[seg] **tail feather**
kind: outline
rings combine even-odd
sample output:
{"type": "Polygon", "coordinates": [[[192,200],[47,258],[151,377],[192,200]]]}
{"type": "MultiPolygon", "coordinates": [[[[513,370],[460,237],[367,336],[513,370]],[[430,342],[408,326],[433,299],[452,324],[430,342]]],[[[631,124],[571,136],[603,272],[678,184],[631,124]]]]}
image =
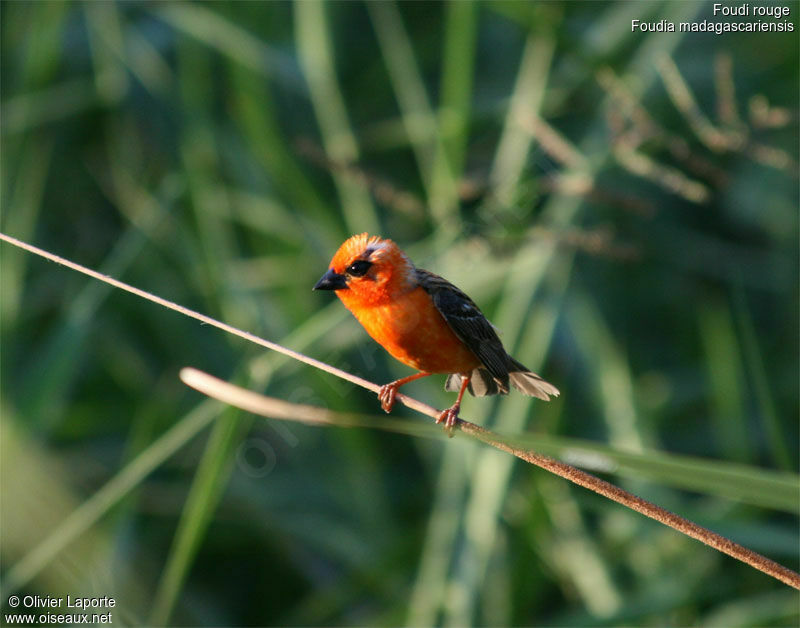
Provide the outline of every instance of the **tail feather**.
{"type": "MultiPolygon", "coordinates": [[[[487,369],[480,367],[475,369],[471,372],[468,387],[469,392],[473,396],[479,397],[500,394],[505,394],[509,393],[508,380],[507,376],[504,381],[491,375],[487,369]]],[[[459,373],[449,375],[444,386],[446,391],[459,391],[461,386],[462,377],[459,373]]]]}
{"type": "MultiPolygon", "coordinates": [[[[509,356],[509,373],[503,377],[497,377],[493,375],[484,367],[479,367],[470,372],[468,388],[471,395],[478,397],[500,394],[507,394],[509,390],[509,382],[515,388],[524,394],[548,401],[553,397],[557,397],[560,393],[557,388],[509,356]]],[[[455,373],[448,376],[445,385],[445,390],[458,392],[461,386],[462,374],[455,373]]]]}
{"type": "Polygon", "coordinates": [[[556,397],[560,394],[557,388],[543,379],[535,373],[529,371],[523,372],[516,372],[510,373],[510,380],[512,385],[518,390],[523,393],[546,401],[550,401],[550,396],[556,397]]]}
{"type": "Polygon", "coordinates": [[[511,366],[514,369],[509,375],[511,383],[516,389],[525,394],[532,396],[549,402],[550,396],[557,397],[560,393],[557,388],[512,358],[510,358],[511,366]]]}

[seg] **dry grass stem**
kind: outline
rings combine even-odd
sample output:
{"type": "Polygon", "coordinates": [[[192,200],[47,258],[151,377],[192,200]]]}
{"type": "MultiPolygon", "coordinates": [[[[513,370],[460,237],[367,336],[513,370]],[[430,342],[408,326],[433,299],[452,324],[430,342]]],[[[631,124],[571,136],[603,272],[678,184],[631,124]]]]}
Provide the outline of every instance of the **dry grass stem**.
{"type": "Polygon", "coordinates": [[[584,170],[588,168],[588,159],[571,142],[552,126],[535,114],[529,115],[519,115],[518,120],[520,127],[536,139],[548,155],[561,165],[576,170],[584,170]]]}
{"type": "Polygon", "coordinates": [[[591,230],[575,229],[553,230],[539,226],[529,229],[529,236],[555,242],[561,246],[571,247],[577,250],[593,255],[626,262],[637,260],[641,257],[641,250],[634,245],[626,243],[619,243],[614,241],[615,233],[611,226],[602,226],[591,230]]]}
{"type": "Polygon", "coordinates": [[[608,67],[597,73],[597,81],[613,100],[615,106],[608,111],[609,122],[614,136],[614,143],[620,143],[635,149],[650,139],[664,145],[674,159],[685,164],[686,168],[696,175],[711,180],[715,186],[725,185],[727,178],[726,172],[701,156],[693,152],[685,139],[670,132],[655,121],[624,82],[608,67]],[[626,128],[626,121],[630,121],[630,128],[626,128]]]}
{"type": "MultiPolygon", "coordinates": [[[[723,552],[792,587],[800,590],[800,574],[793,571],[751,550],[607,482],[572,466],[536,452],[514,446],[496,434],[468,421],[459,418],[457,425],[463,433],[615,501],[723,552]]],[[[272,342],[263,339],[75,263],[0,232],[0,239],[13,245],[145,299],[293,358],[374,392],[380,390],[378,385],[272,342]]],[[[270,398],[235,386],[194,369],[182,369],[181,376],[186,383],[209,395],[257,414],[285,420],[298,420],[312,424],[347,424],[347,416],[312,406],[304,406],[270,398]]],[[[438,418],[439,410],[405,395],[398,394],[397,399],[408,407],[433,418],[438,418]]]]}
{"type": "MultiPolygon", "coordinates": [[[[740,128],[731,127],[723,131],[714,126],[698,106],[689,88],[674,62],[667,55],[659,61],[658,67],[663,81],[669,95],[676,107],[684,116],[688,123],[702,143],[714,152],[737,151],[762,164],[797,176],[797,164],[787,151],[753,141],[749,136],[749,131],[746,127],[740,128]]],[[[723,101],[733,96],[734,88],[732,77],[729,86],[725,84],[724,73],[726,72],[723,61],[723,72],[722,89],[731,93],[717,95],[723,101]]]]}
{"type": "Polygon", "coordinates": [[[768,99],[762,93],[751,97],[748,104],[750,120],[752,125],[757,128],[771,129],[772,128],[783,128],[793,122],[796,118],[789,109],[778,107],[772,107],[769,103],[768,99]]]}
{"type": "Polygon", "coordinates": [[[621,143],[617,143],[614,148],[613,154],[620,165],[635,174],[647,179],[684,198],[688,201],[700,204],[707,202],[711,196],[707,187],[701,183],[689,179],[679,170],[659,163],[643,153],[621,143]]]}
{"type": "Polygon", "coordinates": [[[735,85],[733,77],[733,63],[730,53],[720,53],[715,58],[714,69],[716,90],[717,94],[717,112],[720,122],[729,127],[740,128],[744,126],[736,104],[735,85]]]}
{"type": "Polygon", "coordinates": [[[685,117],[698,138],[711,150],[715,152],[740,149],[744,140],[740,133],[732,131],[725,133],[716,128],[701,110],[687,84],[684,80],[673,60],[669,56],[665,55],[660,58],[657,66],[666,90],[676,107],[685,117]]]}
{"type": "Polygon", "coordinates": [[[321,147],[308,138],[301,138],[295,141],[295,147],[298,153],[315,165],[333,173],[339,172],[366,189],[381,203],[398,211],[412,218],[419,219],[425,215],[425,209],[423,203],[411,193],[398,189],[389,182],[382,178],[367,172],[357,165],[343,162],[329,157],[321,147]]]}
{"type": "MultiPolygon", "coordinates": [[[[204,315],[98,272],[0,232],[0,239],[27,251],[59,264],[169,309],[180,313],[264,347],[270,349],[327,372],[377,393],[380,387],[368,381],[292,350],[204,315]]],[[[397,398],[402,401],[404,396],[398,393],[397,398]]]]}
{"type": "MultiPolygon", "coordinates": [[[[461,432],[494,447],[619,503],[741,561],[795,588],[800,589],[800,575],[785,567],[747,548],[599,478],[548,456],[510,444],[499,435],[478,425],[463,419],[458,419],[457,425],[461,432]]],[[[260,415],[275,419],[300,421],[306,423],[320,425],[347,425],[351,423],[347,415],[312,406],[296,404],[258,394],[239,387],[192,368],[183,368],[180,374],[181,379],[188,385],[211,397],[260,415]]],[[[438,417],[440,411],[417,401],[412,408],[432,418],[438,417]]]]}

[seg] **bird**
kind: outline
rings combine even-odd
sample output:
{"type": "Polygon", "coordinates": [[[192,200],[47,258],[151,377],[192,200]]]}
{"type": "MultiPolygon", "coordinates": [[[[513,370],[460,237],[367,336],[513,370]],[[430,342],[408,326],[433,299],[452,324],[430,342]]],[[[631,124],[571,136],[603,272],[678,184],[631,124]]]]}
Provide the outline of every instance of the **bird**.
{"type": "Polygon", "coordinates": [[[447,374],[445,391],[459,391],[455,404],[439,413],[436,423],[444,423],[445,430],[452,435],[465,391],[477,397],[509,393],[509,384],[524,394],[547,401],[560,394],[557,388],[530,370],[507,353],[494,327],[470,297],[447,280],[431,272],[416,267],[393,240],[361,233],[346,240],[335,253],[328,268],[312,289],[333,291],[374,340],[381,345],[395,358],[419,372],[386,384],[379,389],[378,397],[383,410],[388,413],[392,411],[398,388],[410,382],[435,374],[447,374]]]}

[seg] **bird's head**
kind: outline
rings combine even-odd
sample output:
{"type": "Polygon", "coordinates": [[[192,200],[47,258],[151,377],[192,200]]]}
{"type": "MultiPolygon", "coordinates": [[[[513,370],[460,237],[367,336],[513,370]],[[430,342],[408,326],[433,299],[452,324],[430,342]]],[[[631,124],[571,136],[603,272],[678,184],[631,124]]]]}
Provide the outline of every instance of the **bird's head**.
{"type": "Polygon", "coordinates": [[[415,284],[413,275],[414,267],[403,251],[391,240],[363,233],[351,237],[342,244],[332,259],[328,270],[313,288],[317,290],[335,290],[340,298],[346,303],[376,304],[412,289],[415,284]]]}

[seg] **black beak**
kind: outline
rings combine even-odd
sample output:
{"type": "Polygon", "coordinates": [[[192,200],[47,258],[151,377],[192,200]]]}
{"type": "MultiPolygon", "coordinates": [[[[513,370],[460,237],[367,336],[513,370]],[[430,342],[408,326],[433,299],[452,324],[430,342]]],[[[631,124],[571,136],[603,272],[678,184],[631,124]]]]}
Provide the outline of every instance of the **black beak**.
{"type": "Polygon", "coordinates": [[[313,288],[313,290],[333,290],[348,289],[345,275],[336,273],[332,268],[325,273],[313,288]]]}

